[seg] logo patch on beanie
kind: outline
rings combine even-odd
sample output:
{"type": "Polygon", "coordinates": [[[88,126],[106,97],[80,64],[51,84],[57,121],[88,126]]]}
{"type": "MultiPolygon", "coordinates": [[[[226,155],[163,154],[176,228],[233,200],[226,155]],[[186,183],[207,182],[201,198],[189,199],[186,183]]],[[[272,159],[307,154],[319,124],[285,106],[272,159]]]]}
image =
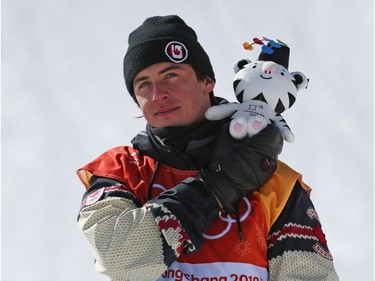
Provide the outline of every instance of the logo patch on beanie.
{"type": "Polygon", "coordinates": [[[165,50],[166,55],[168,56],[170,60],[176,63],[180,63],[184,61],[188,56],[188,51],[184,44],[181,43],[177,41],[171,41],[173,42],[169,42],[166,47],[165,50]]]}

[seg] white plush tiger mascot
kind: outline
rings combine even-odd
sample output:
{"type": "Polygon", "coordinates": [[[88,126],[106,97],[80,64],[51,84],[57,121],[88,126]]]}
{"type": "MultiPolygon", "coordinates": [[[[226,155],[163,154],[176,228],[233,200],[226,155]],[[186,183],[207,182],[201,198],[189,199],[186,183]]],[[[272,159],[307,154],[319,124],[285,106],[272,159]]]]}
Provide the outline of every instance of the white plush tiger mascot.
{"type": "Polygon", "coordinates": [[[218,120],[232,115],[232,118],[229,129],[232,136],[237,139],[241,139],[247,136],[251,136],[256,134],[272,122],[280,129],[283,139],[289,142],[294,142],[294,136],[286,122],[280,114],[291,107],[295,103],[298,91],[307,87],[309,81],[304,74],[300,72],[288,72],[289,49],[285,44],[270,54],[261,53],[257,61],[252,62],[246,59],[242,59],[236,62],[233,67],[235,74],[233,85],[236,96],[239,103],[230,103],[210,107],[206,112],[206,118],[209,120],[218,120]]]}

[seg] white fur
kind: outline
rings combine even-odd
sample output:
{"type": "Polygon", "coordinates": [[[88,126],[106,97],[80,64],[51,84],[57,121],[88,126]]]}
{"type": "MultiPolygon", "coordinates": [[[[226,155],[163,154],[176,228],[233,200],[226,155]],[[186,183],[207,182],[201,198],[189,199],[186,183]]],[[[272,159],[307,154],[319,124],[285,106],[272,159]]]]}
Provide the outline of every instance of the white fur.
{"type": "Polygon", "coordinates": [[[266,127],[272,120],[281,131],[283,139],[289,142],[294,142],[294,135],[281,115],[276,113],[278,102],[281,101],[285,108],[281,110],[279,108],[279,114],[290,107],[290,95],[296,98],[298,91],[307,87],[308,80],[304,74],[300,72],[290,72],[282,66],[273,62],[267,61],[258,61],[252,62],[245,59],[246,63],[242,68],[237,61],[233,68],[236,73],[234,81],[240,80],[235,90],[237,98],[243,92],[243,103],[231,103],[210,107],[206,112],[206,118],[209,120],[218,120],[232,115],[232,118],[229,129],[232,136],[237,139],[241,139],[247,136],[253,136],[266,127]],[[254,100],[259,94],[263,95],[266,101],[254,100]],[[293,82],[298,74],[300,83],[296,85],[293,82]]]}

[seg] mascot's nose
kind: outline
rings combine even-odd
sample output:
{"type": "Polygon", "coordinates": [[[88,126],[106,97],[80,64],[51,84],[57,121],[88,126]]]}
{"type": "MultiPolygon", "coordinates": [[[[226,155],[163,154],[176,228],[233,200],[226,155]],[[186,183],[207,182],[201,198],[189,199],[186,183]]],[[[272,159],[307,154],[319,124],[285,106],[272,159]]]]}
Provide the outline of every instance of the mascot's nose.
{"type": "Polygon", "coordinates": [[[269,75],[276,71],[276,68],[277,64],[273,62],[270,61],[266,61],[266,63],[265,61],[262,67],[262,71],[264,74],[268,74],[269,75]]]}

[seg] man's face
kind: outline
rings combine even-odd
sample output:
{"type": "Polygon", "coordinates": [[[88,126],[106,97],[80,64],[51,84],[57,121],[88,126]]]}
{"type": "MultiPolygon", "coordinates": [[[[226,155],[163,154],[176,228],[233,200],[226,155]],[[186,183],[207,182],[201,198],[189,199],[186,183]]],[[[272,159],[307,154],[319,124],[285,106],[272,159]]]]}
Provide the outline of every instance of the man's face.
{"type": "Polygon", "coordinates": [[[198,81],[197,77],[191,65],[187,64],[179,64],[163,62],[152,65],[144,69],[135,76],[133,84],[135,95],[143,115],[148,123],[154,128],[173,126],[186,126],[204,120],[204,114],[206,110],[210,105],[209,93],[214,89],[214,81],[198,81]]]}

